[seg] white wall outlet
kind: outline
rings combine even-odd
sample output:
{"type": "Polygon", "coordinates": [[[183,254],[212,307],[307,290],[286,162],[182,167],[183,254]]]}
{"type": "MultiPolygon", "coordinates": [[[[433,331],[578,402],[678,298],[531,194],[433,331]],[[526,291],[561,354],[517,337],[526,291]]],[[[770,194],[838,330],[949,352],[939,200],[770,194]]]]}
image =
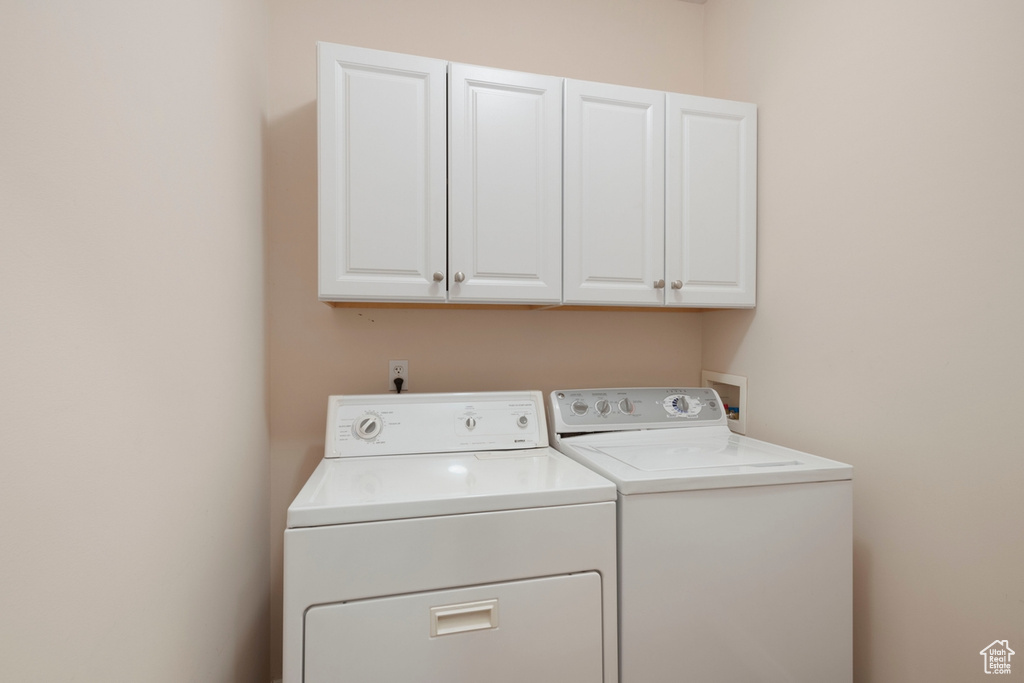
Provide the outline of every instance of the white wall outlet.
{"type": "Polygon", "coordinates": [[[747,377],[702,370],[701,375],[702,386],[716,389],[723,402],[729,407],[728,424],[732,431],[741,434],[746,434],[747,400],[747,377]]]}
{"type": "Polygon", "coordinates": [[[409,364],[407,360],[390,360],[389,367],[388,392],[398,392],[397,386],[395,380],[399,378],[403,380],[401,384],[401,392],[405,392],[409,390],[409,364]]]}

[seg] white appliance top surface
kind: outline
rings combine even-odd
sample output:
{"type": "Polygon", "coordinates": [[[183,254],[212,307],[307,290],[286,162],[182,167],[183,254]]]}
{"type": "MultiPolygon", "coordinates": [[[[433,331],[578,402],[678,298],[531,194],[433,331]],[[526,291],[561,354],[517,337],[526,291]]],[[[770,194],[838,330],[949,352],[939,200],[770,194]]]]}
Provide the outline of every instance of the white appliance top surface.
{"type": "Polygon", "coordinates": [[[347,458],[324,458],[288,509],[287,526],[291,528],[565,505],[612,501],[617,497],[614,484],[550,447],[520,450],[413,454],[347,458]]]}
{"type": "Polygon", "coordinates": [[[852,466],[733,433],[724,425],[669,429],[595,433],[563,437],[558,446],[616,483],[622,494],[663,492],[852,479],[852,466]]]}

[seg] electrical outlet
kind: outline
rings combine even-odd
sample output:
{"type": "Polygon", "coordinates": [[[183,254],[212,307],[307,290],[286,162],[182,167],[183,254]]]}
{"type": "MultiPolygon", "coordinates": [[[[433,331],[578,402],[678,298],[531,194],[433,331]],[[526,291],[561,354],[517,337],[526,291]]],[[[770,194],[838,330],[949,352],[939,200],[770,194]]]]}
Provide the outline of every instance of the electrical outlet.
{"type": "Polygon", "coordinates": [[[409,390],[409,364],[407,360],[390,360],[389,367],[388,392],[397,392],[395,380],[399,378],[403,380],[401,388],[402,393],[409,390]]]}

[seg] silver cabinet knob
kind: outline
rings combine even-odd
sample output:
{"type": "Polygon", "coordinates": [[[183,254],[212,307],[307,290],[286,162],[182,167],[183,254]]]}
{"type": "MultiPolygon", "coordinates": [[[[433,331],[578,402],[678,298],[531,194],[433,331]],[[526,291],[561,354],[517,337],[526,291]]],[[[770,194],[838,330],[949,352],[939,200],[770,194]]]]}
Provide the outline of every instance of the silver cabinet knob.
{"type": "Polygon", "coordinates": [[[463,272],[459,271],[460,272],[456,272],[454,278],[455,282],[460,283],[464,281],[465,279],[465,275],[463,272]]]}
{"type": "Polygon", "coordinates": [[[660,279],[656,281],[655,281],[653,285],[655,289],[663,289],[665,285],[665,281],[664,279],[660,279]]]}
{"type": "Polygon", "coordinates": [[[678,290],[682,288],[682,281],[680,280],[674,280],[671,284],[672,289],[674,289],[678,290]]]}
{"type": "Polygon", "coordinates": [[[444,275],[442,272],[438,271],[433,273],[433,281],[436,282],[442,282],[444,279],[444,275]]]}

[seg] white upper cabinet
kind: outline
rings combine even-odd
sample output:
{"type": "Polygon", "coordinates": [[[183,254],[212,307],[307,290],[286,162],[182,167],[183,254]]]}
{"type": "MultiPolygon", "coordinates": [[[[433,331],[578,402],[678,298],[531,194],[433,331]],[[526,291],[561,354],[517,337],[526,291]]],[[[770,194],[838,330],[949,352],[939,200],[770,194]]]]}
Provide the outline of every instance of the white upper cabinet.
{"type": "Polygon", "coordinates": [[[449,86],[448,151],[448,283],[450,301],[558,304],[561,300],[562,116],[562,79],[461,64],[451,64],[449,86]]]}
{"type": "Polygon", "coordinates": [[[354,47],[318,43],[319,298],[325,301],[616,306],[751,307],[756,303],[756,105],[644,89],[542,76],[354,47]]]}
{"type": "Polygon", "coordinates": [[[564,245],[564,300],[566,304],[662,305],[664,301],[664,170],[665,94],[661,92],[606,84],[566,80],[565,93],[564,245]]]}
{"type": "Polygon", "coordinates": [[[756,105],[676,94],[667,95],[666,219],[666,304],[676,306],[753,307],[755,303],[756,250],[756,105]]]}
{"type": "Polygon", "coordinates": [[[319,229],[319,298],[326,300],[365,300],[445,301],[446,259],[446,162],[445,139],[446,95],[446,61],[322,43],[318,45],[319,229]]]}

